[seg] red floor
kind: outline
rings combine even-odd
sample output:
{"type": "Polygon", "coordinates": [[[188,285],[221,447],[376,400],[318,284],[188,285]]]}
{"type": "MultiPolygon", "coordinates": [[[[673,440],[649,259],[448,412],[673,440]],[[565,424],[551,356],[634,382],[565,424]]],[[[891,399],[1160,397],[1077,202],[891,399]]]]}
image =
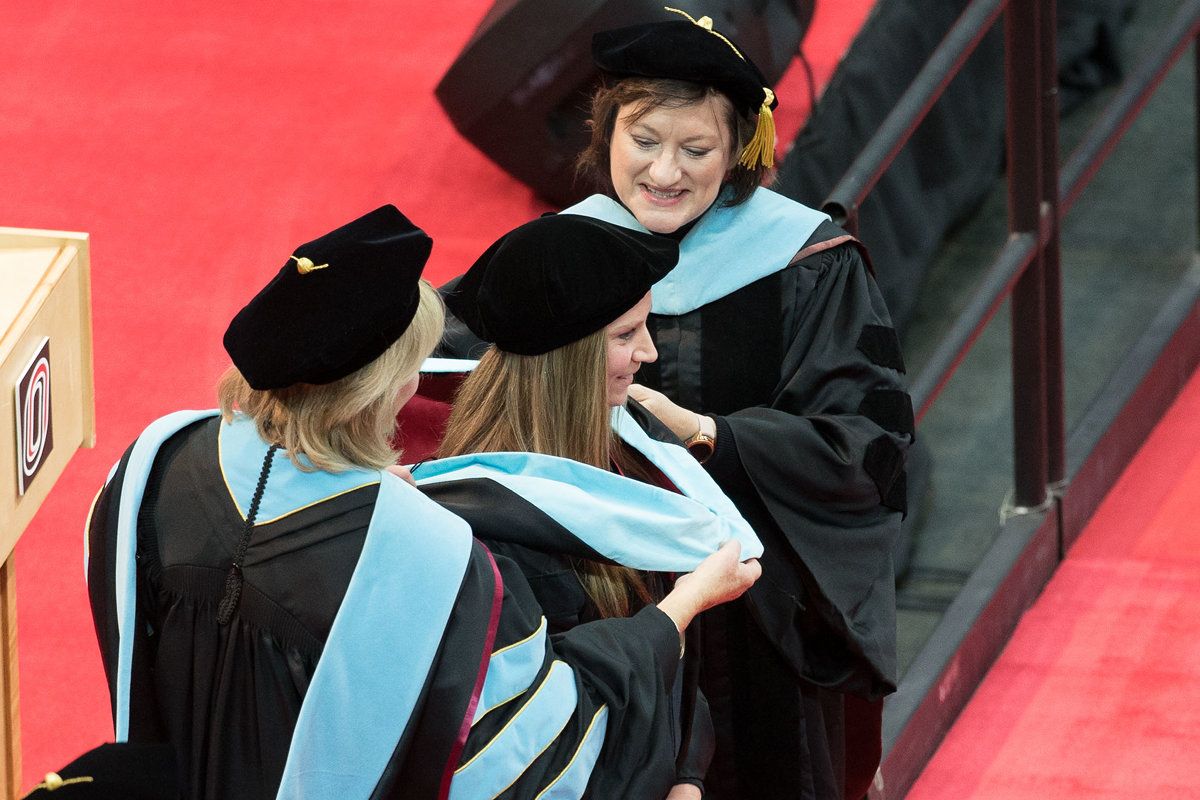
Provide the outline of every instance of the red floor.
{"type": "MultiPolygon", "coordinates": [[[[108,703],[82,580],[82,525],[89,502],[110,466],[146,423],[174,409],[212,406],[212,384],[228,362],[219,341],[230,316],[276,271],[293,247],[383,203],[393,202],[429,231],[436,243],[427,273],[437,283],[465,269],[497,236],[547,209],[455,134],[431,91],[490,3],[486,0],[247,3],[150,3],[137,0],[0,0],[0,225],[90,232],[91,236],[99,446],[79,452],[16,549],[25,786],[112,735],[108,703]]],[[[818,14],[805,46],[819,85],[824,85],[874,0],[818,3],[818,14]]],[[[788,142],[805,119],[808,92],[801,69],[793,68],[779,85],[779,137],[788,142]]]]}
{"type": "Polygon", "coordinates": [[[1197,766],[1200,762],[1200,376],[1197,372],[1121,478],[1064,561],[910,793],[907,800],[1000,800],[1170,798],[1200,798],[1197,766]]]}

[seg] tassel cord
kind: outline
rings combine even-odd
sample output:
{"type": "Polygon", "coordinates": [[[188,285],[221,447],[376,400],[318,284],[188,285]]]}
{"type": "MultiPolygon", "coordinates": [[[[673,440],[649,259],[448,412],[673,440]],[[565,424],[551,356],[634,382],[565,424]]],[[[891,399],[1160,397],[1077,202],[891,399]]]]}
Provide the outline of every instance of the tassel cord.
{"type": "Polygon", "coordinates": [[[760,162],[770,169],[774,166],[774,152],[776,133],[771,104],[774,100],[774,94],[769,88],[764,87],[765,98],[759,111],[755,134],[743,151],[738,163],[753,170],[760,162]]]}
{"type": "Polygon", "coordinates": [[[223,626],[229,623],[240,600],[243,582],[242,569],[259,507],[271,468],[275,452],[279,449],[279,445],[271,445],[265,459],[240,538],[238,549],[225,584],[225,592],[218,609],[218,623],[223,626]]]}

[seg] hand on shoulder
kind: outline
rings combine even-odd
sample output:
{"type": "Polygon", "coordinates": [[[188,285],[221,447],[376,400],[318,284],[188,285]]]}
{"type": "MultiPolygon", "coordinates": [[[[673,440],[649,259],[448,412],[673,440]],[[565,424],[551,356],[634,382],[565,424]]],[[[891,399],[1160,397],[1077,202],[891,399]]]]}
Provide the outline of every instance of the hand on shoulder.
{"type": "Polygon", "coordinates": [[[632,384],[629,389],[629,396],[642,405],[669,428],[681,439],[686,440],[697,432],[699,422],[697,414],[674,403],[663,394],[640,384],[632,384]]]}

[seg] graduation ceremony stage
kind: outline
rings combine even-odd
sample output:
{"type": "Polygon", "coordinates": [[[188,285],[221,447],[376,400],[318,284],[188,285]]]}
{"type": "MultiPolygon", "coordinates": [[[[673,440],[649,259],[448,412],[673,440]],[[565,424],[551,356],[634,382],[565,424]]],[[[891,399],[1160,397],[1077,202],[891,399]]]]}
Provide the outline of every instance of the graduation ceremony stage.
{"type": "MultiPolygon", "coordinates": [[[[0,226],[82,231],[91,234],[97,447],[77,453],[16,549],[24,787],[113,735],[108,698],[83,582],[83,524],[90,503],[112,464],[148,422],[175,409],[212,407],[215,381],[229,362],[220,341],[229,319],[277,269],[291,248],[383,203],[393,203],[431,234],[435,246],[426,274],[436,285],[461,272],[500,234],[552,208],[458,136],[434,97],[433,89],[490,5],[490,0],[298,2],[282,6],[217,2],[179,6],[119,0],[55,0],[34,4],[2,3],[6,54],[0,80],[0,226]]],[[[1184,692],[1198,677],[1194,629],[1200,586],[1195,547],[1200,435],[1192,419],[1200,409],[1200,380],[1194,377],[1057,572],[909,797],[1112,797],[1187,794],[1186,755],[1195,749],[1196,707],[1184,692]]],[[[879,0],[820,0],[803,46],[818,97],[879,0]]],[[[776,88],[783,101],[777,115],[781,154],[809,117],[809,80],[797,59],[776,88]]],[[[1116,360],[1140,333],[1111,323],[1116,360]]],[[[1194,197],[1177,203],[1192,220],[1186,246],[1194,251],[1194,197]]],[[[921,336],[933,327],[916,307],[913,328],[921,336]]],[[[1150,318],[1167,291],[1144,302],[1150,318]]],[[[915,633],[910,662],[929,631],[915,633]]],[[[1103,361],[1094,380],[1107,376],[1113,361],[1103,361]]],[[[1182,266],[1158,283],[1174,285],[1182,266]]],[[[994,449],[989,430],[978,446],[994,449]]]]}
{"type": "MultiPolygon", "coordinates": [[[[129,0],[2,3],[6,59],[0,80],[0,226],[86,231],[91,235],[98,446],[77,453],[16,549],[24,787],[113,735],[107,692],[83,582],[83,525],[90,504],[113,463],[149,421],[177,409],[214,406],[216,380],[229,362],[220,340],[231,317],[276,271],[293,247],[389,201],[430,233],[435,246],[425,274],[437,285],[463,271],[500,235],[551,208],[458,137],[432,91],[490,4],[486,1],[298,3],[282,7],[225,2],[155,6],[129,0]]],[[[872,3],[855,0],[821,8],[808,57],[818,83],[826,82],[872,3]]],[[[797,99],[778,114],[781,136],[793,137],[807,113],[807,80],[799,66],[783,79],[797,99]]]]}

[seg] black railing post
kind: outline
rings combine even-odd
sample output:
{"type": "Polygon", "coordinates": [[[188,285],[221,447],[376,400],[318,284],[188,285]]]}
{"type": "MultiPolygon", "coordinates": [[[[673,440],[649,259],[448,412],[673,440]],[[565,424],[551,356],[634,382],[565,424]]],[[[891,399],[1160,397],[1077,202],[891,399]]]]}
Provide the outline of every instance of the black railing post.
{"type": "Polygon", "coordinates": [[[1035,258],[1015,286],[1011,297],[1015,506],[1028,508],[1039,507],[1045,502],[1047,477],[1046,354],[1042,221],[1043,207],[1041,104],[1042,93],[1041,72],[1040,0],[1011,0],[1005,13],[1007,110],[1008,211],[1010,235],[1034,231],[1039,240],[1035,258]]]}
{"type": "Polygon", "coordinates": [[[849,234],[856,237],[858,236],[859,208],[856,206],[847,209],[847,213],[844,221],[840,223],[841,227],[849,234]]]}
{"type": "Polygon", "coordinates": [[[1042,197],[1046,214],[1043,220],[1047,234],[1043,249],[1046,374],[1047,474],[1048,483],[1055,487],[1064,480],[1066,473],[1065,393],[1062,313],[1062,284],[1059,191],[1059,131],[1056,0],[1042,0],[1040,4],[1040,55],[1042,163],[1042,197]]]}

